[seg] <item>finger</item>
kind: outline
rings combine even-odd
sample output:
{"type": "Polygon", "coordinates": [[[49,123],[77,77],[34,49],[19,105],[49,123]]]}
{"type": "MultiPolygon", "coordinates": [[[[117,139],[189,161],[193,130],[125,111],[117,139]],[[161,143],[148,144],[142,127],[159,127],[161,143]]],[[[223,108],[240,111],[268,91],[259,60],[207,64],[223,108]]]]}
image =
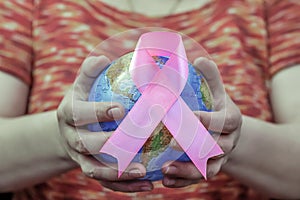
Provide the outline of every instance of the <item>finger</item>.
{"type": "Polygon", "coordinates": [[[178,188],[185,187],[190,185],[195,184],[200,182],[200,180],[193,180],[185,179],[170,177],[165,176],[162,181],[162,184],[167,187],[172,188],[178,188]]]}
{"type": "Polygon", "coordinates": [[[210,159],[208,160],[207,169],[207,178],[211,178],[217,175],[220,171],[222,166],[225,162],[227,159],[226,155],[225,157],[222,157],[218,159],[210,159]]]}
{"type": "MultiPolygon", "coordinates": [[[[74,93],[76,94],[80,94],[85,93],[83,94],[89,93],[93,83],[98,76],[105,68],[110,62],[108,58],[104,56],[100,56],[96,57],[95,56],[91,56],[84,60],[81,66],[81,68],[78,76],[75,81],[74,86],[74,93]]],[[[84,96],[80,99],[82,100],[86,100],[84,96]]],[[[79,99],[82,95],[78,95],[79,99]]]]}
{"type": "Polygon", "coordinates": [[[227,134],[232,132],[236,130],[241,127],[242,121],[242,116],[239,110],[234,108],[235,109],[228,108],[223,110],[214,112],[199,111],[195,111],[194,113],[200,120],[205,127],[209,130],[218,133],[222,133],[220,132],[227,134]]]}
{"type": "Polygon", "coordinates": [[[169,177],[183,178],[185,179],[198,180],[202,178],[202,176],[201,174],[192,162],[183,162],[176,161],[172,162],[168,162],[163,165],[162,170],[163,174],[169,177]]]}
{"type": "Polygon", "coordinates": [[[112,102],[94,102],[78,101],[74,101],[72,105],[68,104],[64,107],[65,111],[64,112],[66,116],[66,122],[71,125],[76,126],[80,126],[92,123],[99,122],[103,122],[116,120],[120,119],[125,116],[124,115],[125,113],[124,108],[120,103],[112,102]]]}
{"type": "Polygon", "coordinates": [[[226,94],[222,80],[217,66],[214,62],[207,59],[208,58],[201,57],[197,58],[194,62],[194,66],[196,70],[201,72],[201,73],[204,77],[211,91],[214,98],[214,105],[216,108],[219,104],[223,105],[222,104],[226,97],[226,94]]]}
{"type": "Polygon", "coordinates": [[[199,111],[194,111],[194,113],[205,127],[210,131],[214,132],[215,133],[219,133],[219,134],[224,130],[226,118],[225,120],[225,113],[222,111],[213,112],[199,111]]]}
{"type": "Polygon", "coordinates": [[[118,176],[117,163],[105,163],[95,159],[94,157],[82,155],[83,154],[77,154],[77,159],[79,163],[84,174],[89,177],[94,179],[108,181],[116,181],[133,180],[135,179],[144,177],[146,174],[146,170],[144,166],[142,164],[138,163],[130,163],[130,164],[126,170],[119,178],[118,176]]]}
{"type": "Polygon", "coordinates": [[[219,113],[217,112],[206,112],[198,111],[194,113],[200,118],[200,120],[205,127],[210,131],[212,136],[219,145],[223,151],[224,153],[228,153],[232,151],[234,147],[235,147],[239,137],[240,127],[241,129],[241,123],[238,118],[232,119],[225,119],[224,122],[222,118],[223,118],[222,114],[218,117],[219,113]]]}
{"type": "MultiPolygon", "coordinates": [[[[170,164],[167,164],[167,166],[164,166],[162,170],[164,174],[168,178],[165,183],[165,184],[169,186],[173,185],[179,185],[190,184],[198,181],[203,178],[201,174],[192,162],[174,162],[170,164]],[[174,181],[178,181],[183,179],[188,180],[190,180],[190,182],[184,183],[184,181],[181,181],[176,184],[175,183],[174,181]]],[[[210,178],[216,175],[220,170],[222,165],[225,163],[226,157],[222,157],[218,159],[209,159],[207,166],[207,177],[210,178]]]]}
{"type": "Polygon", "coordinates": [[[111,135],[114,132],[91,132],[87,130],[83,129],[77,129],[73,127],[68,127],[70,128],[65,128],[65,137],[69,146],[74,150],[79,153],[88,155],[95,154],[99,154],[99,152],[101,148],[111,135]]]}
{"type": "MultiPolygon", "coordinates": [[[[227,154],[231,152],[235,147],[237,143],[239,136],[238,131],[235,131],[230,134],[224,135],[220,135],[216,140],[218,144],[225,154],[227,154]]],[[[220,157],[222,157],[221,155],[220,157]]]]}
{"type": "MultiPolygon", "coordinates": [[[[90,155],[91,154],[99,154],[99,152],[102,147],[109,138],[113,133],[114,132],[91,132],[87,130],[83,129],[77,129],[79,136],[82,139],[80,140],[83,144],[83,145],[90,155]]],[[[81,153],[85,153],[83,152],[78,152],[81,153]]]]}
{"type": "Polygon", "coordinates": [[[151,191],[153,188],[153,184],[149,181],[138,180],[136,181],[128,181],[118,182],[104,181],[100,181],[101,184],[105,187],[110,189],[114,191],[129,192],[136,192],[151,191]]]}

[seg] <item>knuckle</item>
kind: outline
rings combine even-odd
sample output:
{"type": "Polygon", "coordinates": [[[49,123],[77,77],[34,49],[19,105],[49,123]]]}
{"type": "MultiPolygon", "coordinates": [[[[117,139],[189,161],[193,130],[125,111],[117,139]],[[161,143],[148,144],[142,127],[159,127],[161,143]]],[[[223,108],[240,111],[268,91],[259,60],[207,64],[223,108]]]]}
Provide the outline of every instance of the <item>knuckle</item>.
{"type": "Polygon", "coordinates": [[[207,178],[211,178],[216,175],[216,174],[215,170],[211,169],[207,172],[207,178]]]}
{"type": "Polygon", "coordinates": [[[87,150],[81,137],[78,136],[75,140],[74,143],[74,147],[77,152],[82,153],[87,153],[87,150]]]}
{"type": "Polygon", "coordinates": [[[80,118],[81,114],[79,110],[78,109],[70,108],[69,110],[69,114],[70,118],[69,116],[70,123],[75,126],[78,125],[81,119],[80,118]]]}
{"type": "Polygon", "coordinates": [[[64,113],[60,107],[57,111],[56,115],[58,122],[64,121],[64,117],[63,113],[64,113]]]}
{"type": "Polygon", "coordinates": [[[74,125],[75,125],[76,121],[76,117],[72,111],[72,109],[70,105],[66,103],[67,104],[65,104],[58,110],[58,114],[57,114],[60,120],[62,120],[69,124],[74,125]]]}
{"type": "Polygon", "coordinates": [[[207,174],[207,178],[211,178],[217,175],[219,172],[221,168],[221,165],[217,164],[214,165],[209,167],[207,174]]]}
{"type": "Polygon", "coordinates": [[[95,169],[93,168],[87,169],[83,167],[82,170],[85,176],[86,175],[87,177],[94,178],[95,178],[95,169]]]}
{"type": "Polygon", "coordinates": [[[69,117],[69,121],[72,125],[76,125],[79,120],[78,119],[77,114],[76,116],[74,112],[70,118],[69,117]]]}
{"type": "Polygon", "coordinates": [[[232,139],[228,140],[225,140],[227,141],[222,140],[220,141],[220,145],[221,149],[225,152],[223,153],[228,153],[233,150],[235,143],[234,145],[234,140],[230,140],[232,139]]]}
{"type": "Polygon", "coordinates": [[[103,110],[103,109],[100,108],[102,107],[97,107],[99,108],[95,109],[96,116],[99,122],[100,121],[101,121],[102,118],[106,116],[106,114],[103,110]]]}
{"type": "Polygon", "coordinates": [[[240,121],[240,117],[236,114],[231,112],[227,112],[226,115],[226,121],[225,126],[226,132],[232,132],[238,128],[240,121]]]}
{"type": "Polygon", "coordinates": [[[56,113],[58,121],[65,121],[67,120],[69,111],[68,111],[69,109],[67,105],[65,104],[67,103],[62,102],[58,108],[57,111],[57,113],[56,113]]]}
{"type": "Polygon", "coordinates": [[[226,148],[227,151],[226,152],[228,153],[232,151],[235,146],[235,144],[234,140],[230,140],[228,143],[227,150],[226,148]]]}

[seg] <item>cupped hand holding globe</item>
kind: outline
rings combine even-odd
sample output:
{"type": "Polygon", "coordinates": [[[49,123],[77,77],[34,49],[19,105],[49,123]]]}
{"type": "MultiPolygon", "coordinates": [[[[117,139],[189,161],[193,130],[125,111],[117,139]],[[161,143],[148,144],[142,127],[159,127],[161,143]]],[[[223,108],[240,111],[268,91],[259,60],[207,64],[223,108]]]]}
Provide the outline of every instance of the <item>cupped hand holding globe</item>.
{"type": "MultiPolygon", "coordinates": [[[[198,116],[203,125],[212,132],[221,132],[221,134],[213,135],[220,146],[225,151],[223,155],[213,158],[208,161],[207,172],[208,179],[214,176],[220,171],[222,166],[226,163],[229,158],[230,153],[237,144],[240,134],[242,122],[242,116],[240,111],[225,91],[222,80],[221,80],[217,65],[212,61],[202,57],[196,59],[193,65],[197,71],[202,73],[209,86],[212,93],[214,109],[212,112],[198,111],[194,112],[196,116],[198,116]]],[[[188,185],[198,183],[203,178],[195,166],[190,162],[181,162],[175,161],[173,162],[168,162],[164,164],[162,169],[164,176],[163,183],[165,186],[174,188],[187,186],[188,185]]]]}
{"type": "MultiPolygon", "coordinates": [[[[142,164],[137,163],[133,163],[127,168],[127,172],[123,174],[119,179],[117,175],[118,173],[114,164],[108,165],[97,161],[92,155],[98,152],[109,136],[110,136],[111,132],[91,132],[84,128],[85,125],[100,121],[100,122],[116,120],[122,118],[124,115],[124,108],[119,103],[113,102],[89,102],[87,101],[92,85],[95,81],[99,73],[110,63],[109,59],[103,56],[97,57],[88,57],[83,63],[79,74],[72,87],[67,93],[60,104],[57,111],[57,115],[61,136],[61,143],[65,148],[66,152],[71,160],[81,168],[84,174],[91,178],[101,181],[111,182],[116,181],[120,182],[128,180],[133,180],[145,176],[146,170],[142,164]]],[[[140,191],[151,190],[153,186],[149,181],[140,181],[135,187],[129,186],[132,184],[127,184],[125,189],[123,186],[115,190],[129,191],[140,191]]]]}

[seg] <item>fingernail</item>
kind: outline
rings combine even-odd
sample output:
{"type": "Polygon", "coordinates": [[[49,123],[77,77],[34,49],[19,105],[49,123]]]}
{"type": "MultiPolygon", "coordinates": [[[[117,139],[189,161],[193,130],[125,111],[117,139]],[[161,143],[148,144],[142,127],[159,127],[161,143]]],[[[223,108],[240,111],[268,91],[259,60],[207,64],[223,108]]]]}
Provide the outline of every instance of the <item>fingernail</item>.
{"type": "Polygon", "coordinates": [[[225,154],[220,154],[220,155],[212,157],[211,159],[214,160],[221,158],[225,156],[225,154]]]}
{"type": "Polygon", "coordinates": [[[140,170],[138,169],[132,169],[128,172],[129,176],[136,178],[141,177],[143,176],[140,170]]]}
{"type": "Polygon", "coordinates": [[[172,148],[176,147],[177,143],[173,138],[170,143],[170,145],[172,148]]]}
{"type": "Polygon", "coordinates": [[[142,186],[140,189],[143,191],[151,191],[153,189],[149,186],[142,186]]]}
{"type": "Polygon", "coordinates": [[[168,166],[165,170],[165,174],[175,174],[177,169],[176,167],[172,166],[168,166]]]}
{"type": "Polygon", "coordinates": [[[114,108],[110,108],[107,112],[107,113],[109,117],[114,119],[118,119],[122,117],[122,113],[121,109],[117,107],[112,107],[114,108]]]}

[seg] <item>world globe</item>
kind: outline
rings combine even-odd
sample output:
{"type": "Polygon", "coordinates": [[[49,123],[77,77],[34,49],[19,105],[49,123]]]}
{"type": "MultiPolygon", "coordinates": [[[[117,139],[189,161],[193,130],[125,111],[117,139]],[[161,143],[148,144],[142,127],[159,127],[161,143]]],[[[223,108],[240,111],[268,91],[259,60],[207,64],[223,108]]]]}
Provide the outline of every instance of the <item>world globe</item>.
{"type": "MultiPolygon", "coordinates": [[[[101,73],[97,78],[92,87],[89,97],[89,101],[100,102],[119,102],[124,106],[125,112],[125,116],[130,111],[141,95],[134,83],[129,72],[129,68],[133,53],[131,52],[122,56],[118,59],[114,61],[108,66],[101,73]]],[[[182,151],[174,149],[170,144],[172,137],[169,131],[161,121],[135,157],[132,162],[138,162],[143,164],[146,168],[146,176],[141,179],[153,181],[160,180],[164,177],[161,170],[163,164],[168,161],[173,161],[175,160],[185,162],[190,161],[189,157],[182,151]]],[[[212,97],[208,86],[203,76],[195,70],[192,64],[188,63],[189,73],[186,85],[181,94],[181,98],[184,100],[191,110],[196,111],[212,111],[212,97]]],[[[89,125],[88,129],[95,132],[104,131],[114,131],[122,121],[124,118],[120,120],[108,122],[101,122],[89,125]]],[[[107,154],[100,154],[95,157],[104,162],[113,163],[117,163],[117,159],[107,154]]],[[[158,67],[162,68],[169,58],[161,56],[153,56],[153,58],[158,67]]]]}

